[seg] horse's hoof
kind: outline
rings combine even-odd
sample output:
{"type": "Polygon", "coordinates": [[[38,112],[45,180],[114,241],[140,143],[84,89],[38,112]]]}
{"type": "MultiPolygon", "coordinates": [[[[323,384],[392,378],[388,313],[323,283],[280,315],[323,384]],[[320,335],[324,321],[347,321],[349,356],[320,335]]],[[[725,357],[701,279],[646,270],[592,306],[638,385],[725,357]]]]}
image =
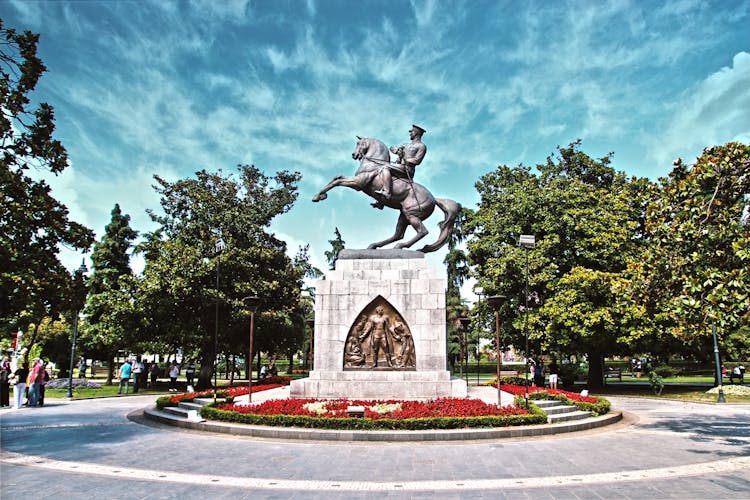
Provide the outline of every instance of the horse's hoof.
{"type": "Polygon", "coordinates": [[[327,194],[323,193],[319,194],[317,194],[313,197],[312,201],[314,202],[318,202],[326,199],[327,198],[327,194]]]}

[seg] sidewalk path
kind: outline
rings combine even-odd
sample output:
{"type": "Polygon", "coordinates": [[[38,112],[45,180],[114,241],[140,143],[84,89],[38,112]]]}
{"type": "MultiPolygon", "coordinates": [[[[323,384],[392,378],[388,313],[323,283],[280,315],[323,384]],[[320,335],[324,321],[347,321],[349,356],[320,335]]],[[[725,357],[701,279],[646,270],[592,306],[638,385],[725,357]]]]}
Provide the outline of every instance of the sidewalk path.
{"type": "Polygon", "coordinates": [[[153,404],[153,395],[67,402],[50,400],[47,407],[0,413],[0,497],[7,500],[28,498],[31,485],[35,498],[105,497],[110,498],[321,498],[332,499],[371,498],[741,498],[750,492],[750,408],[746,405],[714,405],[629,398],[611,398],[615,408],[628,412],[630,422],[599,430],[551,437],[464,442],[411,443],[293,442],[197,433],[149,423],[136,416],[143,408],[153,404]]]}

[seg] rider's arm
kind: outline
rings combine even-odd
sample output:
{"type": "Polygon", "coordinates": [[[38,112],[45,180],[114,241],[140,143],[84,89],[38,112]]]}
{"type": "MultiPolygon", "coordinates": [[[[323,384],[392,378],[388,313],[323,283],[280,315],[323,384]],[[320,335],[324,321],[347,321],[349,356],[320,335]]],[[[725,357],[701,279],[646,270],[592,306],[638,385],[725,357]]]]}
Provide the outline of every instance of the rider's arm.
{"type": "Polygon", "coordinates": [[[426,147],[423,145],[417,146],[419,147],[405,149],[410,155],[404,157],[404,163],[413,166],[419,165],[422,161],[426,153],[426,147]]]}

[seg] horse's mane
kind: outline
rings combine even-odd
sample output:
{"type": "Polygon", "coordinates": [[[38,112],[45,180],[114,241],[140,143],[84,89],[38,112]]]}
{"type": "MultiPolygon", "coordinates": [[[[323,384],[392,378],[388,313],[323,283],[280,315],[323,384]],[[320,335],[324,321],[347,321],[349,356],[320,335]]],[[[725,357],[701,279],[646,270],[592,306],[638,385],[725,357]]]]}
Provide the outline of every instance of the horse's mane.
{"type": "Polygon", "coordinates": [[[367,156],[370,158],[380,160],[390,160],[390,156],[388,148],[383,142],[376,138],[369,138],[365,138],[369,145],[368,150],[367,156]]]}

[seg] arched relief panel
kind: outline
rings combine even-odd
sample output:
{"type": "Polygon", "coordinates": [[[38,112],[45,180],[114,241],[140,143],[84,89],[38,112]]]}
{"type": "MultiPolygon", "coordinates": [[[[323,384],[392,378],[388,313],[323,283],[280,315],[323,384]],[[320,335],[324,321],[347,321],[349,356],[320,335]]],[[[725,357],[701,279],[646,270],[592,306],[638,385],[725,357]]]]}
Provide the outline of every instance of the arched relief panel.
{"type": "Polygon", "coordinates": [[[414,344],[410,329],[403,317],[385,298],[379,295],[363,308],[350,328],[344,346],[343,364],[344,370],[416,370],[416,358],[414,344]]]}

